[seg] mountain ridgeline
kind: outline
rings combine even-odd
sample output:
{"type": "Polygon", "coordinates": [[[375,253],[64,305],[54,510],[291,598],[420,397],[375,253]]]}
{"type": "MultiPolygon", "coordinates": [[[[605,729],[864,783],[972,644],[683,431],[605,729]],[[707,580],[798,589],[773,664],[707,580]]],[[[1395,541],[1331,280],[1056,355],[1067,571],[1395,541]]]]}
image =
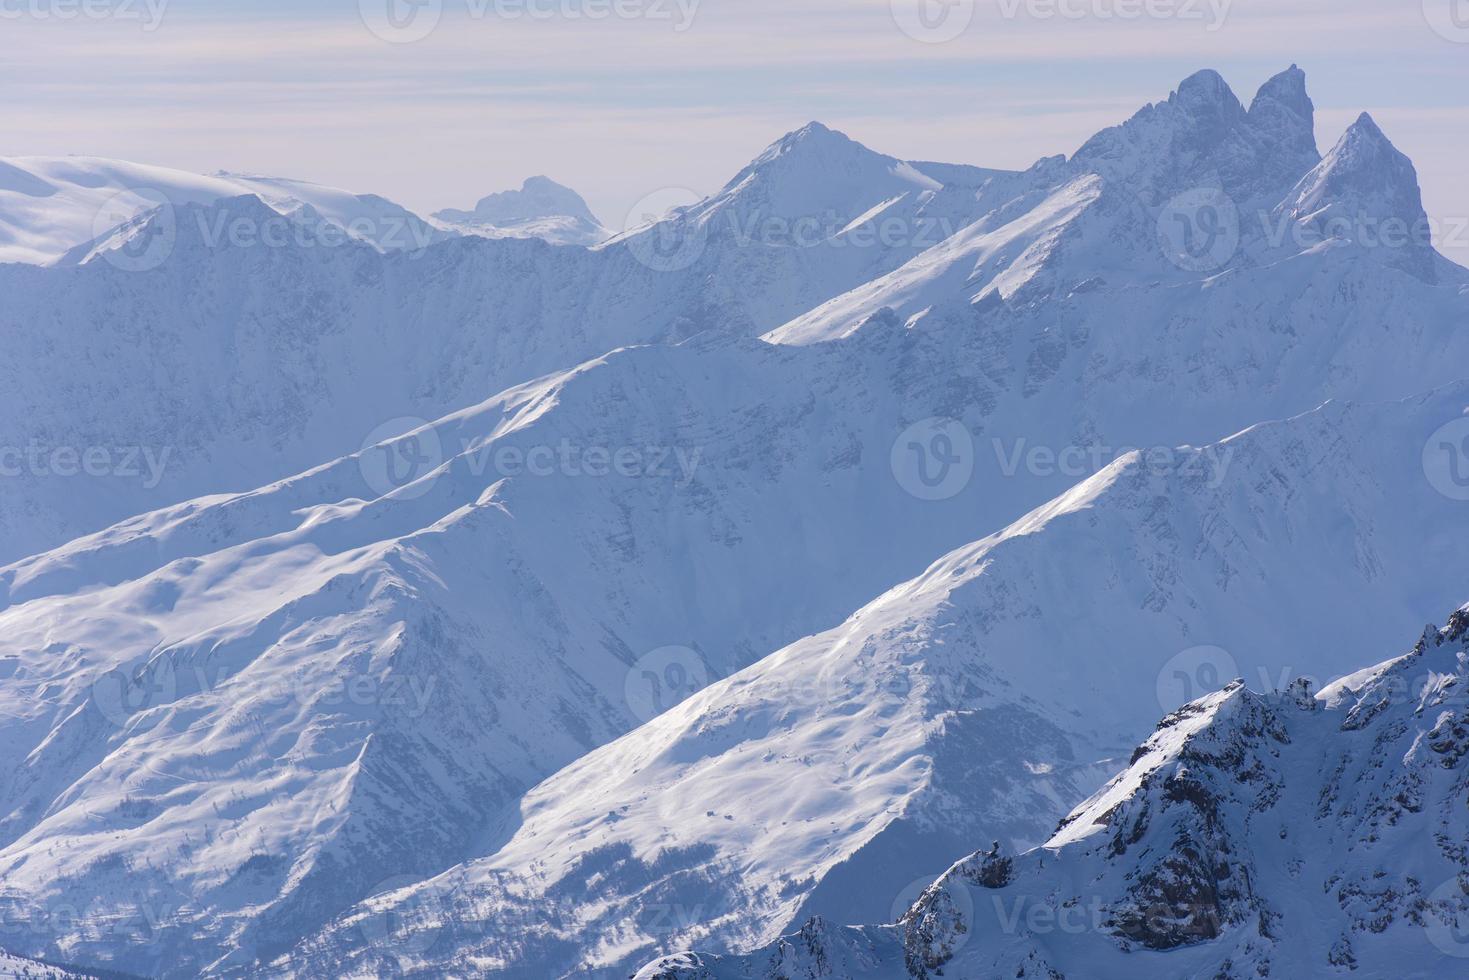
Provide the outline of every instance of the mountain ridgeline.
{"type": "Polygon", "coordinates": [[[815,122],[780,139],[713,196],[606,235],[576,194],[545,180],[424,220],[383,199],[272,178],[184,175],[100,160],[0,162],[0,226],[16,246],[0,269],[0,328],[13,340],[0,377],[0,799],[0,946],[27,956],[150,977],[748,978],[1119,977],[1153,962],[1211,976],[1445,975],[1464,892],[1461,749],[1462,613],[1405,659],[1359,674],[1464,595],[1455,577],[1469,485],[1469,274],[1432,250],[1414,168],[1365,114],[1323,156],[1302,71],[1288,68],[1245,104],[1211,71],[1064,155],[1015,171],[887,157],[815,122]]]}

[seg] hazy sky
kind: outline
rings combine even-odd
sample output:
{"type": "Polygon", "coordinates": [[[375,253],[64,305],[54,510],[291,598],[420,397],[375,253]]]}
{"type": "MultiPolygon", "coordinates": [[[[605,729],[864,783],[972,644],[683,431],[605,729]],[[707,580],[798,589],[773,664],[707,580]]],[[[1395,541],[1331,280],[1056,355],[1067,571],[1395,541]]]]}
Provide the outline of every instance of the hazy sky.
{"type": "MultiPolygon", "coordinates": [[[[663,187],[715,190],[766,145],[806,121],[817,118],[876,149],[908,158],[1021,168],[1043,155],[1073,151],[1089,134],[1166,95],[1182,77],[1203,66],[1220,69],[1246,103],[1261,80],[1295,61],[1307,70],[1324,151],[1364,108],[1418,165],[1429,212],[1449,226],[1469,224],[1469,0],[611,0],[0,0],[0,89],[5,93],[0,155],[79,154],[118,157],[200,171],[224,169],[298,177],[384,194],[418,210],[461,206],[541,172],[582,191],[606,225],[620,227],[631,204],[663,187]]],[[[1461,229],[1456,256],[1469,261],[1469,229],[1461,229]]]]}

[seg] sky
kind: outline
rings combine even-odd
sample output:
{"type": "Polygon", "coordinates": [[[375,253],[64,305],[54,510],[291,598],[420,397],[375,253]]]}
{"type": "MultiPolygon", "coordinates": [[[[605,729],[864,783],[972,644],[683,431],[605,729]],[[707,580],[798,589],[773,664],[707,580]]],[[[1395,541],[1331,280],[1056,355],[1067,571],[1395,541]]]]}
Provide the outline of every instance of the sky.
{"type": "Polygon", "coordinates": [[[1077,148],[1090,134],[1167,95],[1182,78],[1205,66],[1219,70],[1246,103],[1262,80],[1295,62],[1307,71],[1323,152],[1364,109],[1418,166],[1428,211],[1441,227],[1441,247],[1469,263],[1469,0],[0,0],[1,155],[103,155],[203,172],[222,170],[293,177],[382,194],[418,211],[471,206],[478,198],[543,173],[582,192],[605,225],[620,229],[636,201],[672,188],[710,194],[780,135],[815,119],[895,157],[1015,168],[1077,148]]]}

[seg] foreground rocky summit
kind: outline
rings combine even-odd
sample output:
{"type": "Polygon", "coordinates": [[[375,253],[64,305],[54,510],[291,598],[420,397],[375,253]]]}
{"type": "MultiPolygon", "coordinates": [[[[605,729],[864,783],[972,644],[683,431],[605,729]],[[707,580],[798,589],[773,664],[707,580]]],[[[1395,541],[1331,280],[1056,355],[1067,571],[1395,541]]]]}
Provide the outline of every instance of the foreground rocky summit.
{"type": "Polygon", "coordinates": [[[1408,978],[1463,976],[1469,948],[1461,927],[1469,913],[1469,824],[1464,815],[1469,769],[1469,609],[1466,605],[1442,628],[1428,627],[1411,653],[1313,692],[1305,678],[1272,695],[1254,694],[1239,680],[1168,715],[1134,755],[1130,767],[1068,816],[1045,845],[1013,857],[992,846],[954,865],[894,924],[851,929],[812,919],[800,932],[750,956],[726,957],[688,953],[662,958],[637,973],[637,980],[790,980],[809,978],[986,980],[993,977],[1090,978],[1177,976],[1242,978],[1348,975],[1408,978]]]}

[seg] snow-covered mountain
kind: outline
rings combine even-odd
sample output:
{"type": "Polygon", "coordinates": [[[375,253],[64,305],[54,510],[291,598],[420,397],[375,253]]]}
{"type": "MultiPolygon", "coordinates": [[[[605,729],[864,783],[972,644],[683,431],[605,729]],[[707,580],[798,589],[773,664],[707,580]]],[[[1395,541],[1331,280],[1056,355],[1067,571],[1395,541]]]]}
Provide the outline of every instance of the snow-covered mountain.
{"type": "MultiPolygon", "coordinates": [[[[312,226],[318,239],[333,233],[386,250],[416,250],[451,236],[449,232],[430,224],[408,210],[377,195],[364,195],[303,181],[222,172],[209,176],[116,160],[87,157],[0,157],[0,263],[50,264],[70,258],[77,262],[94,255],[98,244],[115,240],[114,230],[162,208],[167,213],[155,226],[173,225],[177,218],[175,209],[189,205],[207,205],[244,195],[257,196],[282,216],[297,215],[312,226]]],[[[161,240],[118,259],[134,267],[166,259],[161,240]]],[[[240,228],[219,227],[219,235],[239,234],[240,228]]],[[[250,229],[257,236],[271,232],[269,225],[250,229]]]]}
{"type": "Polygon", "coordinates": [[[974,854],[945,872],[894,924],[842,929],[818,918],[766,949],[738,958],[681,953],[647,965],[636,980],[783,980],[831,976],[863,980],[944,977],[969,980],[1006,976],[1117,978],[1158,975],[1242,978],[1347,975],[1434,978],[1460,975],[1469,950],[1461,927],[1469,913],[1469,826],[1463,813],[1469,740],[1464,693],[1469,681],[1469,609],[1466,605],[1443,628],[1429,627],[1410,654],[1341,679],[1317,694],[1305,683],[1257,694],[1239,680],[1166,716],[1121,774],[1069,814],[1045,844],[1017,855],[998,844],[974,854]]]}
{"type": "MultiPolygon", "coordinates": [[[[896,572],[968,520],[942,516],[903,492],[880,456],[821,414],[752,435],[748,425],[780,360],[769,352],[748,379],[713,372],[715,350],[629,351],[568,378],[527,389],[415,437],[414,445],[460,446],[471,432],[497,433],[415,483],[362,503],[379,470],[373,452],[255,493],[165,510],[6,570],[5,663],[6,822],[0,868],[10,888],[123,915],[144,899],[169,910],[151,944],[124,946],[83,936],[63,940],[74,960],[129,963],[136,972],[189,971],[217,940],[235,961],[278,952],[267,943],[385,884],[402,885],[489,852],[527,817],[526,789],[644,718],[645,670],[674,688],[657,708],[854,608],[896,572]],[[696,466],[623,478],[562,472],[540,477],[494,473],[499,450],[605,445],[611,432],[632,433],[628,446],[703,447],[696,466]],[[749,409],[722,406],[708,418],[688,417],[678,373],[697,391],[745,392],[749,409]],[[794,516],[786,502],[799,492],[817,504],[794,516]],[[653,411],[639,429],[626,414],[631,392],[638,412],[653,411]],[[715,417],[728,418],[733,441],[715,440],[715,417]],[[800,448],[811,429],[833,441],[800,448]],[[712,441],[679,445],[680,430],[712,441]]],[[[1156,553],[1138,557],[1132,607],[1098,598],[1054,648],[1067,660],[1095,641],[1108,608],[1118,635],[1151,638],[1148,648],[1183,648],[1269,634],[1283,612],[1362,595],[1336,637],[1344,650],[1392,619],[1415,619],[1458,506],[1421,476],[1421,447],[1469,401],[1462,386],[1404,410],[1396,423],[1349,425],[1320,412],[1249,462],[1201,449],[1179,459],[1178,485],[1132,466],[1109,532],[1092,534],[1081,506],[1057,552],[1019,566],[1096,573],[1104,584],[1134,563],[1107,549],[1156,524],[1156,553]],[[1318,570],[1289,590],[1266,567],[1271,547],[1288,549],[1279,566],[1318,570]],[[1195,502],[1182,489],[1207,491],[1224,463],[1236,479],[1195,502]],[[1182,513],[1168,521],[1156,509],[1173,494],[1182,513]],[[1287,490],[1300,502],[1277,515],[1287,490]],[[1221,598],[1218,582],[1241,582],[1221,598]]],[[[1009,642],[1027,650],[1054,628],[1044,603],[1016,600],[1009,642]]],[[[1098,693],[1098,700],[1126,706],[1154,688],[1161,662],[1098,693]]],[[[891,819],[882,814],[826,856],[835,864],[891,819]]],[[[597,799],[596,820],[632,799],[556,792],[543,799],[597,799]]],[[[1117,746],[1135,734],[1100,713],[1093,723],[1117,746]]],[[[948,572],[937,570],[920,606],[943,602],[948,572]]],[[[517,936],[544,906],[510,904],[517,936]]],[[[574,806],[548,816],[553,829],[586,816],[574,806]]],[[[1087,744],[1064,713],[1051,713],[1074,744],[1087,744]]],[[[1099,585],[1086,579],[1050,593],[1087,595],[1099,585]]],[[[36,932],[25,949],[42,952],[61,937],[36,932]]],[[[597,911],[566,897],[569,921],[597,911]]],[[[919,720],[947,710],[938,700],[919,703],[919,720]]],[[[796,904],[825,877],[791,885],[796,904]]],[[[752,920],[752,935],[786,923],[752,920]]],[[[1004,539],[1028,545],[1024,524],[1004,539]]]]}
{"type": "Polygon", "coordinates": [[[672,263],[694,248],[738,239],[807,247],[861,249],[861,235],[887,234],[889,241],[904,239],[900,247],[921,252],[987,210],[974,202],[988,190],[991,207],[1000,202],[993,197],[1013,192],[1019,173],[968,166],[908,162],[874,152],[816,121],[780,139],[741,171],[715,196],[676,211],[671,222],[655,215],[652,227],[628,229],[618,240],[660,239],[660,256],[672,263]]]}
{"type": "Polygon", "coordinates": [[[431,215],[436,221],[471,233],[494,237],[539,238],[555,244],[595,245],[611,237],[612,233],[602,226],[581,196],[574,191],[542,175],[525,179],[521,188],[492,194],[480,200],[473,210],[444,209],[431,215]]]}
{"type": "Polygon", "coordinates": [[[1443,536],[1463,506],[1422,475],[1429,435],[1462,419],[1469,305],[1465,273],[1445,263],[1383,261],[1364,240],[1245,237],[1219,271],[1168,251],[1168,206],[1118,188],[1219,179],[1216,189],[1307,222],[1333,204],[1391,219],[1416,196],[1416,181],[1365,127],[1352,140],[1378,149],[1316,157],[1296,73],[1286,72],[1245,110],[1207,75],[1079,154],[1014,173],[896,161],[817,126],[787,136],[711,200],[591,250],[518,239],[455,238],[406,254],[347,239],[322,249],[307,219],[277,248],[210,239],[207,229],[279,216],[254,196],[180,206],[167,260],[143,272],[107,256],[143,254],[169,230],[151,213],[54,267],[0,266],[1,325],[15,341],[1,390],[2,445],[176,448],[154,487],[48,472],[2,485],[5,554],[0,588],[0,881],[28,901],[74,904],[93,920],[139,922],[137,937],[34,922],[9,944],[22,951],[162,976],[258,973],[279,956],[299,976],[416,968],[441,976],[455,956],[538,980],[550,969],[632,969],[676,938],[760,945],[822,906],[866,914],[892,900],[849,887],[843,874],[906,874],[919,840],[956,858],[984,830],[1033,843],[1155,716],[1158,663],[1139,677],[1125,652],[1226,644],[1242,665],[1280,635],[1309,651],[1303,609],[1340,617],[1328,633],[1359,664],[1445,597],[1443,536]],[[784,724],[832,752],[811,768],[878,784],[858,802],[790,777],[761,809],[764,830],[737,819],[719,774],[784,724]],[[873,675],[915,682],[922,697],[838,698],[849,716],[786,703],[781,664],[833,663],[832,677],[851,676],[873,601],[898,632],[872,634],[873,675]],[[670,850],[637,780],[577,762],[712,682],[731,713],[702,695],[595,758],[669,745],[646,779],[709,801],[670,850]],[[960,808],[973,754],[1012,718],[1035,724],[1050,757],[985,763],[1007,794],[960,808]],[[976,651],[931,641],[930,628],[983,635],[1044,673],[981,673],[982,691],[954,685],[976,651]],[[459,882],[476,912],[440,929],[395,926],[414,915],[442,881],[459,882]],[[759,855],[770,863],[714,922],[685,898],[719,892],[759,855]],[[1066,703],[1045,664],[1079,664],[1092,702],[1066,703]],[[881,219],[938,232],[868,240],[881,219]],[[638,920],[654,893],[680,927],[638,920]],[[780,807],[803,834],[769,834],[780,807]],[[798,877],[775,865],[796,852],[810,860],[798,877]],[[1218,443],[1255,422],[1306,416],[1218,443]],[[62,379],[27,367],[58,362],[74,370],[62,379]]]}
{"type": "Polygon", "coordinates": [[[1261,687],[1285,689],[1296,677],[1332,678],[1354,671],[1387,625],[1415,621],[1413,609],[1447,607],[1458,588],[1437,572],[1454,558],[1459,504],[1440,495],[1424,477],[1418,462],[1430,433],[1469,404],[1469,384],[1427,398],[1381,406],[1333,406],[1168,459],[1129,456],[1014,525],[942,558],[922,575],[883,594],[835,629],[804,639],[694,696],[621,740],[587,755],[526,794],[517,821],[484,858],[365,905],[298,956],[301,973],[442,975],[467,965],[506,976],[621,976],[651,949],[743,948],[770,941],[815,914],[834,922],[885,921],[915,878],[936,872],[983,840],[1001,838],[1012,853],[1044,841],[1062,815],[1120,767],[1160,712],[1242,675],[1261,687]],[[378,941],[369,926],[385,918],[409,923],[396,946],[378,941]]]}
{"type": "MultiPolygon", "coordinates": [[[[749,187],[777,200],[792,200],[834,166],[865,172],[902,166],[833,133],[812,131],[790,135],[748,170],[735,187],[707,202],[718,213],[740,216],[671,267],[639,243],[610,244],[593,251],[532,240],[459,237],[421,248],[388,252],[337,231],[309,208],[283,215],[254,196],[224,196],[233,184],[174,193],[181,201],[141,213],[76,245],[59,268],[0,264],[0,329],[13,341],[0,375],[0,446],[7,451],[4,507],[0,509],[0,561],[21,558],[135,514],[206,494],[253,488],[362,448],[364,442],[478,403],[494,392],[630,344],[676,341],[708,330],[740,336],[762,333],[920,252],[984,204],[966,182],[985,172],[961,166],[925,165],[940,178],[921,178],[895,206],[907,213],[943,212],[914,235],[859,222],[841,244],[790,238],[791,226],[747,225],[749,187]],[[79,456],[95,459],[81,479],[79,456]]],[[[895,192],[881,182],[821,198],[843,216],[869,210],[895,192]]],[[[652,234],[685,241],[686,225],[673,218],[652,234]]],[[[168,184],[155,175],[127,172],[97,191],[134,180],[168,184]]]]}
{"type": "MultiPolygon", "coordinates": [[[[591,251],[528,240],[462,238],[389,254],[318,221],[316,208],[347,214],[349,202],[320,199],[285,216],[252,197],[210,197],[239,187],[189,191],[202,199],[143,214],[75,247],[63,269],[0,264],[0,328],[13,340],[0,389],[5,505],[0,511],[0,560],[14,560],[151,509],[204,495],[253,488],[359,449],[368,440],[478,403],[489,393],[630,344],[673,342],[707,331],[799,344],[848,334],[875,317],[944,332],[980,361],[959,367],[946,414],[975,413],[1016,382],[1026,391],[1055,377],[1090,387],[1097,369],[1155,378],[1159,395],[1169,396],[1168,365],[1204,374],[1201,384],[1228,393],[1266,357],[1296,358],[1298,377],[1340,344],[1378,346],[1345,356],[1357,376],[1309,377],[1316,400],[1286,398],[1277,415],[1300,412],[1330,395],[1385,398],[1451,379],[1446,343],[1469,317],[1464,272],[1434,255],[1319,235],[1320,215],[1343,209],[1367,223],[1392,220],[1419,198],[1411,166],[1364,124],[1346,139],[1381,151],[1332,154],[1315,169],[1308,98],[1294,69],[1266,84],[1248,112],[1208,73],[1187,81],[1171,99],[1092,140],[1070,161],[1052,157],[1022,174],[895,160],[815,124],[783,138],[707,202],[591,251]],[[1235,193],[1259,199],[1260,226],[1223,274],[1175,265],[1159,242],[1159,220],[1215,213],[1142,201],[1133,190],[1216,180],[1252,167],[1272,178],[1228,180],[1235,193]],[[1389,345],[1379,333],[1388,315],[1408,338],[1389,345]],[[1222,137],[1214,120],[1221,112],[1233,121],[1222,137]],[[1425,360],[1440,374],[1417,378],[1425,360]],[[1389,265],[1383,276],[1357,263],[1389,265]]],[[[1232,404],[1223,423],[1181,433],[1181,439],[1215,439],[1257,420],[1232,404]]],[[[185,178],[99,171],[99,190],[185,178]]],[[[1062,444],[1095,440],[1084,417],[1062,444]]]]}
{"type": "MultiPolygon", "coordinates": [[[[1428,285],[1448,283],[1462,290],[1466,272],[1433,252],[1414,168],[1365,113],[1324,159],[1315,151],[1313,109],[1300,70],[1294,67],[1267,81],[1246,111],[1217,73],[1205,71],[1186,79],[1168,101],[1148,106],[1126,123],[1096,135],[1067,161],[1042,161],[1030,195],[981,219],[909,263],[791,321],[769,335],[777,343],[811,343],[846,335],[879,310],[889,307],[902,319],[970,316],[987,304],[1029,307],[1083,294],[1079,312],[1185,322],[1223,333],[1247,316],[1274,318],[1298,312],[1269,301],[1244,310],[1216,308],[1240,298],[1240,283],[1285,277],[1294,285],[1313,276],[1323,253],[1332,253],[1330,265],[1378,260],[1428,285]]],[[[1110,329],[1090,318],[1068,329],[1077,334],[1110,329]]],[[[1332,302],[1329,285],[1321,282],[1322,302],[1332,302]]]]}

